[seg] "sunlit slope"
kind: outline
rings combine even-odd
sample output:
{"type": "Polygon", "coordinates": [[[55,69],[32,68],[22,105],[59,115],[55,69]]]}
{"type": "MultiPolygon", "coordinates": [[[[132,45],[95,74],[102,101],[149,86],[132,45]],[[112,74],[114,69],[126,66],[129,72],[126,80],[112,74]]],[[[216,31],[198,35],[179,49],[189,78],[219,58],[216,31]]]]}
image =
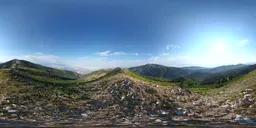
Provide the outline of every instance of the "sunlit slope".
{"type": "Polygon", "coordinates": [[[225,103],[229,102],[229,104],[233,105],[235,112],[234,110],[235,113],[245,115],[250,116],[255,119],[256,117],[256,103],[255,105],[256,97],[256,70],[252,71],[247,74],[243,75],[236,79],[227,83],[227,84],[220,88],[213,89],[209,90],[208,91],[206,94],[207,97],[210,97],[217,101],[221,104],[227,104],[225,103]]]}
{"type": "Polygon", "coordinates": [[[12,75],[23,77],[23,79],[28,79],[37,81],[41,82],[45,82],[54,83],[63,82],[64,84],[64,81],[68,80],[70,81],[79,79],[80,75],[77,73],[70,71],[56,69],[48,67],[22,60],[15,60],[17,59],[6,62],[0,65],[0,70],[7,70],[12,73],[12,75]]]}
{"type": "Polygon", "coordinates": [[[88,74],[81,76],[80,81],[82,81],[86,82],[98,79],[105,76],[106,75],[112,71],[114,70],[112,69],[102,69],[100,70],[94,71],[88,74]]]}

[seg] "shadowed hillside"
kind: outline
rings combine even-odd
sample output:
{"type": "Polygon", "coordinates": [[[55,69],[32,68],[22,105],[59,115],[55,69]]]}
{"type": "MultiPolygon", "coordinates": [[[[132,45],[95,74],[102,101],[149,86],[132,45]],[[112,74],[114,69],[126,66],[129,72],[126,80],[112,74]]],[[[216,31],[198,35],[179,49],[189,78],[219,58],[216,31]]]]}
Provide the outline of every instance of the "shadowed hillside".
{"type": "Polygon", "coordinates": [[[136,67],[129,68],[130,70],[139,74],[143,76],[150,76],[154,77],[167,79],[172,80],[175,82],[183,82],[181,81],[186,79],[179,79],[182,78],[188,78],[192,80],[196,81],[200,80],[200,82],[195,82],[198,83],[194,85],[213,85],[220,84],[219,86],[240,76],[248,73],[254,70],[255,69],[255,65],[245,65],[241,64],[235,65],[229,65],[212,68],[195,67],[197,66],[191,67],[178,68],[174,67],[168,67],[160,65],[152,64],[146,64],[148,65],[144,65],[136,67]]]}
{"type": "Polygon", "coordinates": [[[141,75],[147,76],[160,77],[170,79],[172,79],[184,76],[184,77],[190,74],[193,71],[191,71],[187,69],[178,68],[172,67],[168,67],[160,65],[154,64],[147,64],[145,65],[144,65],[136,67],[128,68],[131,70],[141,75]]]}

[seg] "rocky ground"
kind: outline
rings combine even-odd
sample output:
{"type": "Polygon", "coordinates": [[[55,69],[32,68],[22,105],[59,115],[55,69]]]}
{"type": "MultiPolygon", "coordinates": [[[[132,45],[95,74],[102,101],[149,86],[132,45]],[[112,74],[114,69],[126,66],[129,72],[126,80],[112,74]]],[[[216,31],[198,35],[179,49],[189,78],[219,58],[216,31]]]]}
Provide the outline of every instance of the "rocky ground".
{"type": "Polygon", "coordinates": [[[51,85],[30,83],[21,80],[16,84],[12,82],[14,80],[1,80],[0,85],[1,89],[0,102],[0,120],[17,121],[28,122],[34,124],[50,126],[69,125],[105,126],[122,125],[136,126],[157,125],[163,126],[176,125],[184,125],[191,124],[195,125],[220,124],[246,124],[255,125],[256,105],[255,92],[256,80],[254,76],[254,74],[249,74],[247,80],[241,80],[227,87],[214,90],[206,95],[192,92],[188,89],[175,86],[161,86],[133,78],[122,73],[117,74],[101,80],[82,84],[74,85],[67,87],[56,87],[51,85]],[[235,88],[230,90],[230,87],[235,88]]]}

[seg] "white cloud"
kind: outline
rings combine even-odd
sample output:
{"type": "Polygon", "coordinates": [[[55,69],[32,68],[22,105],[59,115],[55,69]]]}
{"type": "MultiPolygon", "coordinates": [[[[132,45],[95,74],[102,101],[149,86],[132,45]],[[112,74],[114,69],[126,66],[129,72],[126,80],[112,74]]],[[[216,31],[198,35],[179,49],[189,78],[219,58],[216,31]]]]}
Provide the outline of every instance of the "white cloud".
{"type": "Polygon", "coordinates": [[[133,55],[137,56],[140,54],[138,53],[132,53],[118,52],[112,52],[109,50],[102,52],[97,52],[97,55],[104,57],[109,56],[115,56],[128,55],[133,55]]]}
{"type": "Polygon", "coordinates": [[[172,45],[167,45],[166,48],[168,50],[173,50],[179,48],[180,48],[180,46],[171,44],[172,45]]]}
{"type": "Polygon", "coordinates": [[[121,52],[112,52],[109,50],[102,52],[98,52],[96,53],[100,56],[110,56],[117,55],[115,56],[122,55],[127,55],[127,53],[121,52]]]}
{"type": "Polygon", "coordinates": [[[107,51],[101,52],[97,52],[98,55],[103,56],[110,56],[108,55],[112,52],[108,50],[107,51]]]}
{"type": "Polygon", "coordinates": [[[248,44],[248,40],[246,39],[242,40],[237,43],[237,46],[241,47],[247,44],[248,44]]]}
{"type": "Polygon", "coordinates": [[[115,52],[111,54],[109,55],[127,55],[127,53],[121,52],[115,52]]]}

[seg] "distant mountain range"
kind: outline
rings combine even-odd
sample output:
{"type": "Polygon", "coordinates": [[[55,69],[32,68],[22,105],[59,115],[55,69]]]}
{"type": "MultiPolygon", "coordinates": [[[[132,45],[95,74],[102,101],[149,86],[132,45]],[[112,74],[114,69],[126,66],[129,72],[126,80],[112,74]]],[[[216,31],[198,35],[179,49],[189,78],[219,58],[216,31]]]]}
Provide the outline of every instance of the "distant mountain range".
{"type": "Polygon", "coordinates": [[[190,77],[201,78],[205,78],[200,76],[202,75],[196,75],[198,74],[209,75],[215,73],[224,72],[230,70],[238,69],[239,68],[247,67],[250,65],[237,64],[239,65],[229,65],[212,68],[207,68],[194,66],[190,67],[184,67],[180,68],[174,67],[169,67],[161,65],[153,64],[148,64],[144,65],[135,67],[128,68],[131,70],[142,75],[148,76],[161,77],[169,79],[174,79],[180,77],[190,77]]]}
{"type": "Polygon", "coordinates": [[[158,77],[167,79],[172,80],[182,77],[187,78],[195,78],[199,79],[202,83],[207,84],[214,84],[224,80],[222,79],[227,79],[236,77],[247,73],[255,69],[255,65],[243,65],[245,64],[229,65],[221,66],[213,68],[195,67],[197,66],[189,67],[178,68],[176,67],[169,67],[161,65],[153,64],[148,64],[140,66],[128,68],[131,70],[141,75],[145,76],[158,77]]]}
{"type": "MultiPolygon", "coordinates": [[[[169,79],[174,79],[178,77],[190,77],[202,79],[214,73],[226,72],[225,71],[251,66],[248,64],[226,65],[212,68],[209,68],[197,66],[181,67],[182,68],[174,67],[170,67],[157,64],[145,64],[147,65],[143,65],[129,68],[131,70],[141,75],[150,76],[161,77],[169,79]]],[[[90,73],[96,70],[78,67],[71,67],[67,65],[62,64],[44,63],[40,63],[45,66],[54,68],[62,70],[66,70],[78,73],[82,75],[90,73]]],[[[0,64],[3,64],[5,62],[0,62],[0,64]]]]}

